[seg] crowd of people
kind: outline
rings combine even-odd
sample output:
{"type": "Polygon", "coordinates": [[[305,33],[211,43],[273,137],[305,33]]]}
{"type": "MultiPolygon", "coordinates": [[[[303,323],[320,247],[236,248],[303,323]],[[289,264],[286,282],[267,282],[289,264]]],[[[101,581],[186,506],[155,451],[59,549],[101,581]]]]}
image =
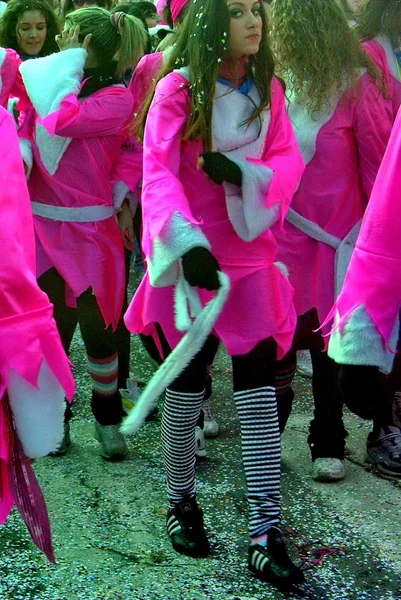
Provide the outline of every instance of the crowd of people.
{"type": "Polygon", "coordinates": [[[401,378],[399,310],[401,305],[399,195],[401,72],[401,1],[395,0],[175,0],[116,2],[101,0],[11,0],[0,3],[0,239],[5,255],[0,267],[0,524],[16,503],[38,547],[54,560],[46,506],[31,465],[32,459],[69,452],[74,386],[68,359],[72,338],[79,323],[92,383],[94,433],[104,460],[124,460],[129,454],[125,436],[158,411],[152,402],[164,391],[161,434],[168,498],[167,533],[176,552],[200,558],[211,552],[195,483],[196,457],[206,457],[205,437],[218,437],[220,426],[213,413],[213,364],[221,344],[232,360],[233,396],[239,419],[249,508],[249,569],[257,577],[281,588],[302,585],[305,575],[289,558],[280,529],[281,437],[296,399],[292,386],[300,350],[311,354],[314,412],[308,436],[314,480],[333,483],[346,477],[344,456],[347,432],[343,420],[344,405],[373,424],[366,444],[367,460],[386,476],[401,477],[401,378]],[[134,381],[130,359],[130,334],[138,334],[158,370],[143,394],[134,381]],[[133,264],[145,271],[130,305],[126,291],[133,264]],[[128,407],[134,408],[122,426],[128,407]]]}

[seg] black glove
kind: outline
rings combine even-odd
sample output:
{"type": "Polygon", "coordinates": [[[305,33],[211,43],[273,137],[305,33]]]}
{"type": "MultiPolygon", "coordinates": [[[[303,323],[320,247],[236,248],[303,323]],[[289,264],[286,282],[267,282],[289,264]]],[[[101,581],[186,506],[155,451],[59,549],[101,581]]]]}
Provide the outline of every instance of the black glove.
{"type": "Polygon", "coordinates": [[[212,181],[217,184],[221,184],[225,181],[241,187],[242,181],[242,173],[238,165],[219,152],[208,152],[201,155],[204,161],[203,169],[212,181]]]}
{"type": "Polygon", "coordinates": [[[380,404],[383,398],[385,382],[385,375],[381,373],[377,367],[370,366],[342,365],[339,374],[339,384],[345,403],[351,412],[364,419],[371,419],[380,413],[380,404]]]}
{"type": "Polygon", "coordinates": [[[211,291],[216,290],[220,287],[218,276],[220,269],[218,262],[210,251],[203,247],[195,247],[182,256],[183,273],[186,280],[192,287],[197,287],[211,291]]]}

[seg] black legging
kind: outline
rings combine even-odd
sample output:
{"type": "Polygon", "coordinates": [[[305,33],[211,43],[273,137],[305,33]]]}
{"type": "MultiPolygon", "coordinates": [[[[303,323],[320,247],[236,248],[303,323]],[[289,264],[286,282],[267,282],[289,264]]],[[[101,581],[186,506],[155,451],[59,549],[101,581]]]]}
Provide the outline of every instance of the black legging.
{"type": "MultiPolygon", "coordinates": [[[[54,307],[54,316],[65,351],[69,353],[71,342],[78,322],[79,324],[87,355],[94,359],[106,359],[117,352],[116,337],[110,326],[106,330],[104,320],[94,295],[90,288],[77,298],[77,308],[71,308],[66,305],[66,283],[55,268],[51,268],[38,279],[39,286],[48,296],[54,307]]],[[[124,414],[120,395],[118,391],[112,398],[106,399],[92,392],[92,411],[97,421],[102,425],[110,425],[120,423],[124,414]]],[[[70,412],[67,408],[66,419],[70,418],[70,412]]]]}

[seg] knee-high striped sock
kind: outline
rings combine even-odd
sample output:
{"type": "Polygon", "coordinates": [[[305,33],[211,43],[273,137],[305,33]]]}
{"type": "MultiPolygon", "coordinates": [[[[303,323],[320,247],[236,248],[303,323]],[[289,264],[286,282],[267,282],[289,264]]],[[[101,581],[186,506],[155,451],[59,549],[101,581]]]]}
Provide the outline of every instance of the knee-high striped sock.
{"type": "Polygon", "coordinates": [[[195,497],[195,426],[199,416],[204,395],[204,391],[196,393],[184,393],[167,389],[165,399],[161,429],[163,453],[167,480],[168,496],[172,507],[186,497],[195,497]]]}
{"type": "Polygon", "coordinates": [[[93,393],[100,397],[106,398],[115,396],[118,385],[118,355],[116,353],[106,358],[96,359],[87,356],[88,362],[88,368],[92,381],[93,393]]]}
{"type": "Polygon", "coordinates": [[[261,388],[235,392],[234,396],[241,426],[242,452],[248,491],[249,513],[249,533],[251,538],[257,538],[266,533],[271,526],[279,524],[281,503],[280,485],[281,465],[280,459],[281,455],[280,438],[275,391],[273,387],[267,386],[261,388]]]}

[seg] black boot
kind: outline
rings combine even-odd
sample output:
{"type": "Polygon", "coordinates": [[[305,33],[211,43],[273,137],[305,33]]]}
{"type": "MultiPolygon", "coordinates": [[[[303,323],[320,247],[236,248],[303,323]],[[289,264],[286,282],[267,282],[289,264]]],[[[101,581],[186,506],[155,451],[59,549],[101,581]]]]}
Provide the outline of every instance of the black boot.
{"type": "Polygon", "coordinates": [[[203,517],[203,513],[197,503],[195,498],[187,498],[178,503],[174,508],[169,510],[167,517],[167,531],[172,543],[174,549],[179,553],[196,558],[206,557],[209,553],[210,547],[204,528],[203,517]]]}
{"type": "Polygon", "coordinates": [[[263,581],[267,581],[279,588],[287,588],[304,583],[304,575],[302,571],[293,564],[287,552],[280,530],[276,527],[271,527],[267,533],[267,547],[257,544],[250,546],[249,551],[248,566],[250,571],[257,577],[263,581]]]}

